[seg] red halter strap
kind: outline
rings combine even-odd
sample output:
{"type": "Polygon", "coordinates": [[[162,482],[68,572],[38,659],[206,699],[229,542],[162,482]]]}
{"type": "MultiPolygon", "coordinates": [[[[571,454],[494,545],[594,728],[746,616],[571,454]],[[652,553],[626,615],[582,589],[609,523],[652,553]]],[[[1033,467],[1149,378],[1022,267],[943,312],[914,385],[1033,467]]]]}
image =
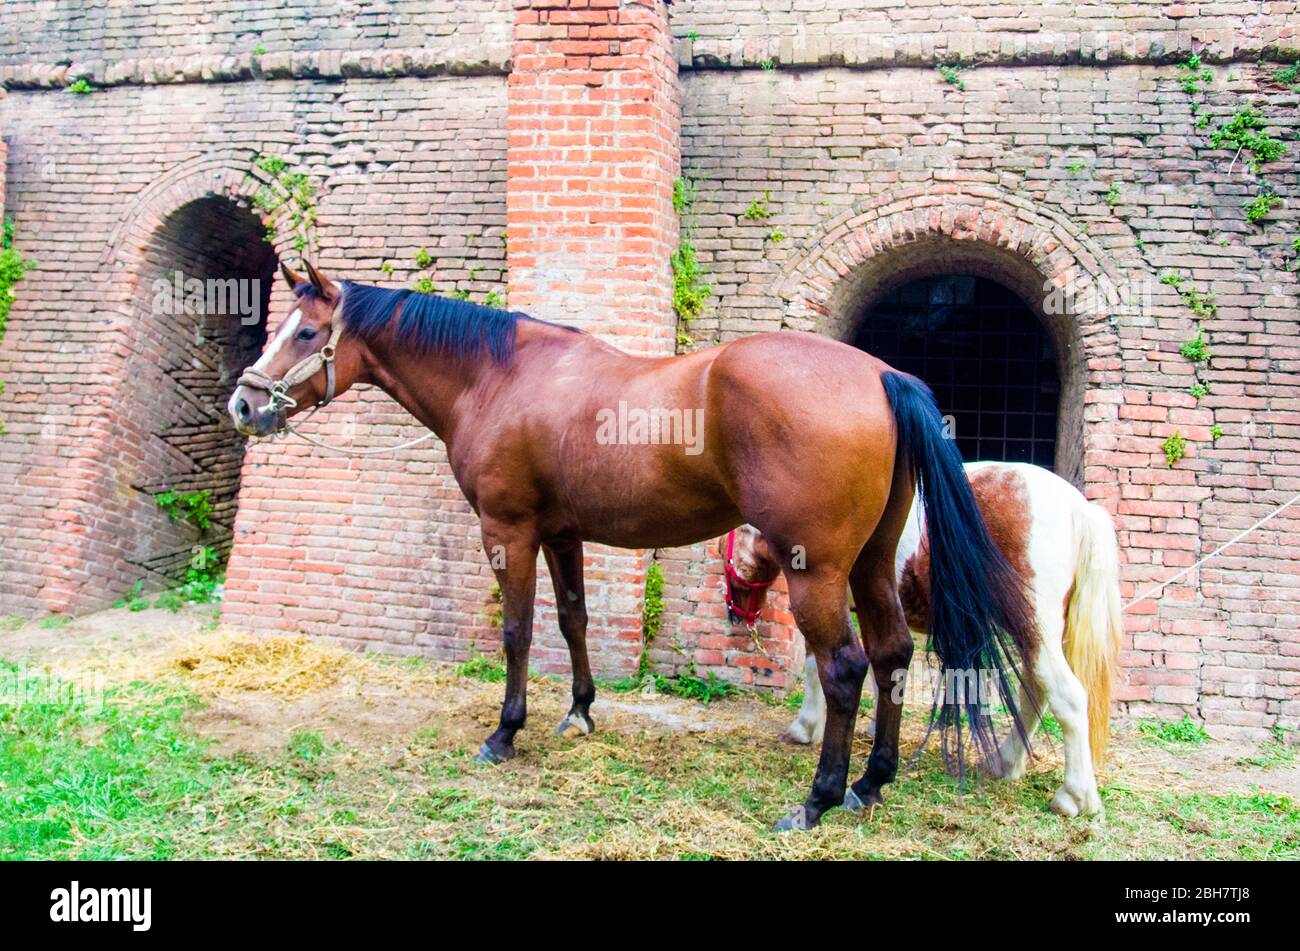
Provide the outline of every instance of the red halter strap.
{"type": "Polygon", "coordinates": [[[743,620],[750,628],[757,622],[759,611],[759,591],[774,584],[775,578],[765,582],[751,582],[741,578],[732,565],[735,530],[728,532],[726,555],[724,564],[725,574],[725,601],[728,612],[743,620]],[[742,609],[737,602],[735,589],[739,586],[747,589],[746,605],[742,609]]]}

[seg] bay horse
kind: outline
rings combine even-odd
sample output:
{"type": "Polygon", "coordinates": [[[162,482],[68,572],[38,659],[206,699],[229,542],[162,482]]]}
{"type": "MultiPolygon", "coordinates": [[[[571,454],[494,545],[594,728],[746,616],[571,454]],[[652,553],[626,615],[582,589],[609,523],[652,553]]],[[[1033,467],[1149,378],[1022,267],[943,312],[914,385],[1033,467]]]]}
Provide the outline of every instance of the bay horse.
{"type": "MultiPolygon", "coordinates": [[[[1107,746],[1111,690],[1122,630],[1118,547],[1111,518],[1103,508],[1088,502],[1074,486],[1042,467],[1019,463],[975,462],[964,468],[982,515],[1002,553],[1024,579],[1033,599],[1041,641],[1028,678],[1022,682],[1020,707],[1030,736],[1037,727],[1044,702],[1060,722],[1065,760],[1065,780],[1049,802],[1052,810],[1066,817],[1101,813],[1094,769],[1102,764],[1107,746]]],[[[760,530],[747,524],[736,530],[726,543],[729,584],[727,599],[734,621],[753,622],[781,568],[760,530]]],[[[899,542],[894,564],[904,614],[913,633],[927,634],[931,591],[927,565],[929,544],[923,512],[913,505],[899,542]]],[[[826,717],[825,700],[819,685],[815,658],[809,653],[802,706],[783,736],[795,743],[809,743],[821,739],[826,717]]],[[[1028,750],[1017,732],[1004,740],[995,771],[1000,778],[1017,779],[1024,774],[1028,750]]]]}
{"type": "MultiPolygon", "coordinates": [[[[1019,724],[1014,679],[1036,652],[1038,635],[1025,589],[988,534],[928,387],[862,351],[817,335],[766,332],[676,357],[632,357],[586,333],[510,312],[427,294],[330,280],[308,263],[305,278],[282,266],[295,303],[258,361],[242,374],[227,406],[235,426],[244,435],[271,436],[295,414],[329,402],[358,382],[377,385],[443,441],[453,475],[480,520],[482,540],[501,588],[507,679],[499,726],[483,743],[477,758],[488,764],[511,759],[526,716],[526,685],[539,549],[555,585],[558,620],[573,663],[573,704],[559,729],[590,734],[595,691],[587,656],[583,542],[635,549],[681,546],[715,537],[747,521],[759,527],[783,568],[797,545],[806,568],[788,575],[792,611],[816,661],[828,711],[821,754],[809,796],[776,824],[779,830],[810,828],[832,807],[874,805],[896,773],[900,704],[883,698],[876,711],[877,738],[863,775],[846,791],[852,731],[869,658],[881,686],[908,668],[914,647],[898,602],[893,560],[918,481],[931,534],[932,639],[941,663],[957,684],[974,671],[985,675],[1019,724]],[[646,419],[700,419],[695,442],[647,431],[646,419]],[[843,594],[852,589],[867,637],[855,637],[843,594]],[[615,406],[640,412],[637,426],[607,426],[615,406]]],[[[946,690],[937,709],[960,743],[963,718],[979,753],[996,755],[991,697],[976,690],[946,690]]]]}

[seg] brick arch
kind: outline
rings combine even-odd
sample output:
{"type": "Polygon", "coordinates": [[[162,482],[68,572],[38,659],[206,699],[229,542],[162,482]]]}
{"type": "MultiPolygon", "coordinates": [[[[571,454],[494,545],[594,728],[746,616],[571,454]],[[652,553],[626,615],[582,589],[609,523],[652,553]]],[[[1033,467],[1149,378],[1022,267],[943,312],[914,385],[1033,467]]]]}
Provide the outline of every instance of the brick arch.
{"type": "MultiPolygon", "coordinates": [[[[129,268],[140,259],[152,241],[157,230],[168,217],[196,200],[213,196],[225,197],[238,204],[251,207],[253,196],[261,186],[271,184],[271,179],[255,165],[259,151],[252,149],[238,149],[222,153],[210,153],[179,164],[154,181],[140,192],[111,234],[100,259],[101,264],[129,268]]],[[[292,247],[292,234],[279,233],[273,245],[278,256],[284,259],[292,247]]]]}
{"type": "MultiPolygon", "coordinates": [[[[223,440],[225,426],[217,426],[211,410],[216,394],[262,342],[203,321],[165,326],[150,309],[154,281],[172,266],[194,277],[247,276],[292,244],[292,235],[280,235],[274,248],[264,245],[264,228],[250,198],[267,179],[253,164],[257,152],[241,150],[195,159],[172,168],[139,193],[109,238],[88,288],[95,309],[106,318],[104,331],[88,361],[83,437],[74,456],[52,463],[53,475],[67,487],[56,516],[67,527],[58,533],[73,540],[52,550],[41,599],[50,611],[80,611],[104,606],[140,578],[161,583],[182,573],[196,539],[158,513],[152,494],[165,488],[214,490],[216,532],[202,540],[226,549],[235,506],[243,441],[223,440]],[[232,228],[234,236],[213,240],[212,233],[232,228]]],[[[269,308],[264,296],[259,302],[263,319],[269,308]]]]}
{"type": "Polygon", "coordinates": [[[849,342],[874,303],[893,289],[918,278],[965,271],[994,279],[1018,294],[1043,323],[1055,343],[1062,387],[1057,469],[1064,476],[1082,485],[1089,442],[1083,419],[1087,391],[1101,382],[1089,370],[1095,356],[1115,343],[1114,312],[1078,312],[1071,302],[1093,300],[1107,288],[1124,287],[1124,276],[1109,265],[1105,253],[1066,218],[1037,209],[1031,203],[989,188],[942,192],[918,188],[862,203],[829,222],[793,256],[775,282],[773,294],[783,302],[785,328],[817,332],[849,342]]]}

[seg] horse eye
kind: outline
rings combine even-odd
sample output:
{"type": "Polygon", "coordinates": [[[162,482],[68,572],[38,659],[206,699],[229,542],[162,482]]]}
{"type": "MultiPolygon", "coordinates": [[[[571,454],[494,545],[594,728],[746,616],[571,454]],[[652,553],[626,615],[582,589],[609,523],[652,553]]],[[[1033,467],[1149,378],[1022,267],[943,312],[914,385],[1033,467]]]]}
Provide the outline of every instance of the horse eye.
{"type": "Polygon", "coordinates": [[[309,328],[304,328],[296,333],[296,339],[303,341],[310,341],[316,336],[317,332],[315,329],[309,328]]]}

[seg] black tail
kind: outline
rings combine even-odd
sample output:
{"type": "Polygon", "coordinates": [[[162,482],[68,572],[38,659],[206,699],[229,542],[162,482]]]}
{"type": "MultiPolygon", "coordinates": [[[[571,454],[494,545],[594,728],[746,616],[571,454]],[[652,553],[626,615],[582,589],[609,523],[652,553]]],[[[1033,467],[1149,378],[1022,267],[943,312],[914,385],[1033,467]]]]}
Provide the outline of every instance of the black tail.
{"type": "Polygon", "coordinates": [[[1012,682],[1027,665],[1038,639],[1036,621],[1022,580],[993,542],[972,492],[954,441],[944,435],[942,418],[930,389],[917,378],[898,372],[885,372],[881,379],[897,423],[898,447],[916,474],[928,533],[930,566],[929,640],[942,665],[942,680],[932,712],[931,727],[940,724],[945,757],[952,763],[948,739],[950,728],[956,735],[956,766],[962,765],[962,713],[966,715],[979,754],[989,758],[996,756],[996,738],[990,716],[992,701],[984,688],[991,680],[1028,746],[1012,682]]]}

